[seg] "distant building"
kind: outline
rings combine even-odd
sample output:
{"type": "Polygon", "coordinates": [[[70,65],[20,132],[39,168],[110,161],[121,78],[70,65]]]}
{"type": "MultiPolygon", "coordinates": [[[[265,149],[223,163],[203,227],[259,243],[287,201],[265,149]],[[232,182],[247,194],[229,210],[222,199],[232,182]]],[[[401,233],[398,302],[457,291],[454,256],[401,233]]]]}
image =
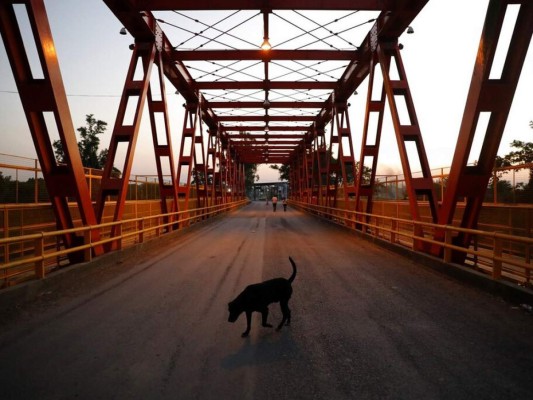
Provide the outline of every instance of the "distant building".
{"type": "Polygon", "coordinates": [[[255,183],[246,194],[250,200],[257,201],[263,200],[264,201],[269,200],[275,195],[280,199],[284,198],[288,198],[289,190],[288,182],[275,182],[271,183],[255,183]]]}

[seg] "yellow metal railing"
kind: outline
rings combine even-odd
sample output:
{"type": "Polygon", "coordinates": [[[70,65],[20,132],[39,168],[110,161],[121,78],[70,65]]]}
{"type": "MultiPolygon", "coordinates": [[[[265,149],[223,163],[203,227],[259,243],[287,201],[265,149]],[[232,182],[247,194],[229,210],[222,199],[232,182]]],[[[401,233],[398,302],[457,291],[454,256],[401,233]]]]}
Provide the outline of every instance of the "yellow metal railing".
{"type": "Polygon", "coordinates": [[[532,285],[531,277],[533,266],[531,259],[533,247],[533,238],[511,235],[503,233],[461,228],[448,225],[444,226],[426,222],[416,221],[343,209],[327,207],[295,201],[290,201],[291,205],[310,213],[355,230],[357,225],[362,233],[396,244],[404,246],[414,250],[417,242],[421,242],[440,247],[442,251],[442,260],[448,263],[452,261],[452,251],[464,252],[467,257],[466,263],[471,265],[477,269],[488,274],[495,280],[504,279],[527,287],[532,285]],[[452,238],[460,233],[465,233],[473,236],[473,245],[468,248],[457,246],[452,243],[452,238]],[[437,231],[444,232],[444,242],[434,240],[434,236],[437,231]]]}
{"type": "Polygon", "coordinates": [[[18,251],[15,259],[11,260],[8,253],[2,258],[8,262],[0,263],[0,279],[4,281],[4,286],[23,280],[34,278],[42,279],[51,270],[58,267],[65,258],[72,253],[82,252],[84,261],[90,261],[93,256],[93,249],[109,243],[114,243],[114,248],[118,250],[145,242],[151,238],[160,236],[173,231],[178,224],[180,228],[186,227],[218,214],[229,211],[247,204],[250,200],[242,200],[234,202],[188,210],[136,218],[90,226],[86,226],[63,230],[50,231],[0,239],[0,248],[4,248],[4,254],[10,248],[23,248],[23,252],[18,251]],[[83,244],[66,249],[60,246],[62,235],[73,234],[79,237],[83,237],[83,244]],[[94,233],[98,233],[100,239],[93,241],[94,233]],[[18,281],[11,281],[16,277],[18,281]]]}

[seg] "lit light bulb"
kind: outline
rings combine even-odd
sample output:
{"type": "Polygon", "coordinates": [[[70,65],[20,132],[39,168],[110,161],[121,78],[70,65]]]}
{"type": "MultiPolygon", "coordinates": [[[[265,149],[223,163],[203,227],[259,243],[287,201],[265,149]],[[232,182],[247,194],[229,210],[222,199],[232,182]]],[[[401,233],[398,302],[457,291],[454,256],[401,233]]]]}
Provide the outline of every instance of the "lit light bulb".
{"type": "Polygon", "coordinates": [[[270,43],[269,42],[268,38],[265,37],[263,42],[260,47],[261,47],[261,49],[266,51],[271,49],[272,47],[270,43]]]}

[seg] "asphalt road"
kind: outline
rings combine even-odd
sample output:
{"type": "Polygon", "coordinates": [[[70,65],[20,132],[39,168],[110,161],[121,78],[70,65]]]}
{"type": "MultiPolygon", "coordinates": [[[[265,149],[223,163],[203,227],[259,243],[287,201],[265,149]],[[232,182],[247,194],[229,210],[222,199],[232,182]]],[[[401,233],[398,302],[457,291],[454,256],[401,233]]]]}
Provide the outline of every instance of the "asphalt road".
{"type": "MultiPolygon", "coordinates": [[[[0,399],[404,399],[533,399],[533,316],[513,305],[457,282],[362,240],[348,232],[292,209],[274,212],[262,202],[253,204],[183,235],[170,246],[154,250],[107,273],[100,271],[71,287],[41,293],[39,304],[27,307],[0,330],[0,399]],[[234,324],[227,322],[227,305],[246,285],[274,277],[290,275],[289,254],[299,266],[291,302],[292,324],[279,332],[260,326],[260,315],[255,316],[249,338],[240,338],[245,328],[244,315],[234,324]]],[[[275,325],[282,318],[278,304],[270,305],[270,322],[275,325]]]]}

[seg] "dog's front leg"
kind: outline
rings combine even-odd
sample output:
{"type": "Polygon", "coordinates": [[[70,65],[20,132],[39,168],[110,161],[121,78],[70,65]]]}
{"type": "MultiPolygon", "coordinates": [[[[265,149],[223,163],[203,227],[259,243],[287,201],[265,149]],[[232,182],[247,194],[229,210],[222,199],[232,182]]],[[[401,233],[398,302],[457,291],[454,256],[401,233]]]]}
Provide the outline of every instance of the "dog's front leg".
{"type": "Polygon", "coordinates": [[[265,327],[273,327],[272,325],[267,323],[268,314],[269,312],[268,308],[264,308],[261,312],[262,316],[262,326],[265,327]]]}
{"type": "Polygon", "coordinates": [[[282,320],[276,329],[278,331],[282,328],[285,323],[286,322],[288,326],[290,324],[291,316],[291,312],[288,306],[288,302],[286,301],[281,301],[280,304],[283,317],[282,320]]]}
{"type": "Polygon", "coordinates": [[[251,316],[252,312],[250,311],[246,311],[246,315],[247,327],[246,331],[242,333],[241,337],[247,337],[250,331],[251,327],[251,316]]]}

